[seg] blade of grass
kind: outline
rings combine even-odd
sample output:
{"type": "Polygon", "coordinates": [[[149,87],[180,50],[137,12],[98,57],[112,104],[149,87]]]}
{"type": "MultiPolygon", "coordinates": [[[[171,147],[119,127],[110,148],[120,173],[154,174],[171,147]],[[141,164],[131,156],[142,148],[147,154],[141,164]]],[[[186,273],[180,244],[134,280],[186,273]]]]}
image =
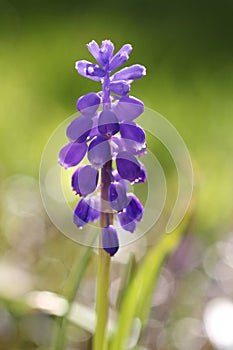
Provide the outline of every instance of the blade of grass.
{"type": "Polygon", "coordinates": [[[176,248],[180,240],[187,225],[188,217],[182,221],[178,228],[168,235],[163,236],[157,244],[148,252],[130,285],[127,290],[124,297],[119,314],[118,325],[116,332],[112,339],[111,343],[110,350],[124,350],[132,328],[134,318],[137,317],[144,322],[148,313],[149,305],[145,305],[145,301],[150,298],[154,289],[159,273],[161,267],[164,260],[171,251],[176,248]]]}
{"type": "Polygon", "coordinates": [[[123,298],[123,297],[125,294],[129,284],[130,284],[135,274],[136,268],[136,262],[135,255],[132,253],[131,252],[129,259],[124,276],[123,276],[121,285],[118,296],[116,306],[117,304],[117,309],[119,309],[121,305],[123,298]]]}
{"type": "Polygon", "coordinates": [[[65,335],[67,330],[67,326],[69,321],[68,316],[71,310],[72,305],[82,278],[84,274],[89,262],[91,258],[93,249],[91,245],[90,245],[82,256],[77,258],[77,260],[73,266],[69,278],[65,294],[65,297],[68,303],[68,307],[66,312],[62,316],[57,319],[57,331],[55,334],[53,349],[56,350],[60,350],[64,349],[65,339],[65,335]]]}

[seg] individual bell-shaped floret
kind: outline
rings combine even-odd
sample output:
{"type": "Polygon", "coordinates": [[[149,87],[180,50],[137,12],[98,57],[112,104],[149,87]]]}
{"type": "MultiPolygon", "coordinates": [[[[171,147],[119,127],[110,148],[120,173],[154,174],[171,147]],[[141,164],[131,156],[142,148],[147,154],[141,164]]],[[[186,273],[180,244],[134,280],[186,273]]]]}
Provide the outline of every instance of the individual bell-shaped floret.
{"type": "Polygon", "coordinates": [[[75,143],[71,142],[63,147],[60,151],[58,161],[60,165],[67,169],[73,166],[77,165],[81,162],[85,155],[87,150],[87,146],[85,142],[81,143],[75,143]]]}
{"type": "Polygon", "coordinates": [[[146,69],[144,66],[137,64],[136,64],[129,67],[126,67],[122,69],[113,75],[112,80],[136,80],[146,75],[146,69]]]}
{"type": "Polygon", "coordinates": [[[123,143],[126,150],[135,155],[141,155],[146,153],[145,133],[143,129],[138,125],[132,121],[128,121],[126,122],[122,122],[120,125],[120,131],[122,139],[122,143],[123,143]]]}
{"type": "Polygon", "coordinates": [[[95,115],[95,113],[99,107],[100,103],[100,99],[99,95],[93,92],[92,92],[80,97],[77,101],[76,106],[79,112],[84,115],[91,117],[95,115]]]}
{"type": "Polygon", "coordinates": [[[112,109],[113,111],[116,115],[119,121],[131,121],[135,119],[141,114],[142,114],[144,110],[144,106],[143,102],[136,98],[135,97],[126,95],[121,98],[114,103],[112,109]]]}
{"type": "Polygon", "coordinates": [[[99,207],[99,200],[96,196],[95,198],[82,198],[77,205],[74,210],[74,214],[73,218],[74,222],[78,228],[82,228],[85,225],[90,221],[95,221],[99,218],[100,214],[99,207]]]}
{"type": "Polygon", "coordinates": [[[111,159],[111,152],[109,143],[105,136],[96,136],[91,142],[88,149],[88,158],[93,167],[97,168],[102,167],[105,163],[111,159]]]}
{"type": "Polygon", "coordinates": [[[125,184],[123,183],[124,179],[121,184],[121,182],[115,182],[111,183],[108,189],[108,198],[111,208],[117,211],[121,211],[122,210],[127,206],[128,202],[127,194],[125,184]]]}
{"type": "Polygon", "coordinates": [[[139,163],[141,168],[140,171],[139,178],[137,182],[143,183],[145,182],[147,178],[146,169],[144,165],[144,163],[143,165],[140,161],[139,163]]]}
{"type": "Polygon", "coordinates": [[[72,177],[72,189],[78,194],[81,196],[85,196],[95,191],[96,187],[97,187],[98,179],[99,172],[91,166],[90,165],[86,165],[78,168],[74,173],[72,177]]]}
{"type": "Polygon", "coordinates": [[[102,44],[100,48],[100,63],[102,66],[106,66],[112,58],[114,50],[114,46],[112,42],[109,40],[106,40],[102,41],[102,44]]]}
{"type": "Polygon", "coordinates": [[[112,71],[116,69],[125,63],[129,58],[129,54],[130,54],[132,50],[132,46],[130,44],[126,44],[114,55],[109,64],[109,70],[112,71]]]}
{"type": "Polygon", "coordinates": [[[122,179],[126,179],[132,183],[136,182],[140,182],[141,178],[145,175],[142,172],[142,168],[140,163],[139,162],[130,152],[126,151],[122,151],[117,155],[116,160],[117,170],[122,179]]]}
{"type": "Polygon", "coordinates": [[[76,62],[75,67],[79,74],[92,80],[97,81],[101,81],[101,80],[105,75],[105,71],[97,65],[85,60],[81,60],[76,62]]]}
{"type": "Polygon", "coordinates": [[[128,197],[129,203],[125,209],[125,212],[128,216],[130,218],[133,220],[141,221],[143,214],[143,207],[141,203],[137,197],[133,194],[131,193],[127,195],[128,197]]]}
{"type": "Polygon", "coordinates": [[[114,226],[110,225],[108,225],[102,229],[102,235],[103,249],[111,256],[115,255],[119,248],[119,242],[118,238],[117,231],[114,226]]]}
{"type": "Polygon", "coordinates": [[[105,110],[100,113],[99,118],[98,125],[98,129],[101,135],[103,135],[107,137],[110,137],[118,132],[120,128],[118,120],[116,116],[112,111],[108,110],[105,110]]]}
{"type": "Polygon", "coordinates": [[[81,143],[86,141],[92,129],[93,122],[91,118],[84,116],[79,116],[79,117],[73,120],[68,126],[66,132],[66,134],[70,141],[81,143]]]}
{"type": "Polygon", "coordinates": [[[140,144],[144,144],[145,142],[145,133],[143,129],[133,121],[127,121],[120,123],[120,132],[123,139],[130,140],[134,141],[140,144]]]}
{"type": "Polygon", "coordinates": [[[109,87],[111,92],[113,92],[115,94],[122,96],[126,95],[130,90],[130,82],[123,80],[119,80],[121,81],[115,81],[111,82],[109,87]]]}
{"type": "Polygon", "coordinates": [[[114,49],[114,45],[113,44],[110,40],[103,40],[100,48],[96,41],[92,40],[88,45],[87,43],[87,47],[89,51],[99,64],[104,67],[107,65],[112,58],[113,53],[114,49]]]}
{"type": "Polygon", "coordinates": [[[129,217],[125,211],[124,211],[117,213],[117,218],[120,225],[123,229],[129,232],[133,233],[136,229],[136,220],[134,220],[129,217]]]}

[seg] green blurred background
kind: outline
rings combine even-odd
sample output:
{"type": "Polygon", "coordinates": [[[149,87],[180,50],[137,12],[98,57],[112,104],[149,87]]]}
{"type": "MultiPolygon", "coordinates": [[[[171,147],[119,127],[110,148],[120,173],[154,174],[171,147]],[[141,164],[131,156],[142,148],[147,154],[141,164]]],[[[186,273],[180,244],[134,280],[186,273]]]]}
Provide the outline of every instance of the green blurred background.
{"type": "MultiPolygon", "coordinates": [[[[61,292],[63,282],[72,263],[72,254],[79,248],[56,231],[47,218],[40,220],[45,214],[39,203],[37,207],[35,203],[40,201],[37,182],[41,155],[45,144],[53,131],[62,121],[75,112],[75,103],[79,96],[97,89],[96,83],[78,76],[73,66],[77,59],[91,59],[85,44],[94,39],[98,42],[104,39],[111,39],[117,49],[127,42],[134,46],[130,63],[141,63],[147,67],[147,76],[133,85],[132,94],[144,101],[145,105],[161,113],[176,127],[186,143],[192,157],[195,175],[193,232],[205,249],[211,244],[228,237],[233,225],[233,188],[232,184],[233,172],[233,97],[232,23],[233,13],[233,4],[231,0],[149,1],[102,2],[88,1],[7,1],[1,0],[0,5],[0,159],[1,203],[1,259],[0,273],[2,286],[6,284],[4,272],[10,262],[37,276],[32,284],[34,288],[61,292]],[[53,275],[54,280],[42,277],[53,275]]],[[[155,151],[163,164],[163,149],[159,146],[155,151]]],[[[169,169],[171,162],[165,160],[163,165],[169,169]]],[[[7,348],[7,340],[4,340],[3,350],[7,348]]],[[[26,349],[26,344],[18,348],[26,349]]]]}

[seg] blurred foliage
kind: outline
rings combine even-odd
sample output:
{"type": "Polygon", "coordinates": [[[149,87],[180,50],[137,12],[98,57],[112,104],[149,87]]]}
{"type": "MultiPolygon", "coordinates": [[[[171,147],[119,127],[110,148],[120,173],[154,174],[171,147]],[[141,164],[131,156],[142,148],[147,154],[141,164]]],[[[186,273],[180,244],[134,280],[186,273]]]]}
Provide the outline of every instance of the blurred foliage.
{"type": "Polygon", "coordinates": [[[148,251],[146,256],[138,269],[137,273],[131,281],[126,290],[119,313],[119,318],[116,333],[111,341],[110,350],[124,350],[133,327],[133,322],[136,318],[140,321],[139,328],[139,334],[147,320],[151,303],[151,297],[157,281],[162,264],[169,253],[176,248],[186,228],[188,218],[171,234],[164,237],[150,250],[148,251]]]}
{"type": "MultiPolygon", "coordinates": [[[[162,271],[157,293],[153,302],[147,330],[143,333],[142,344],[149,349],[159,338],[158,349],[182,349],[182,337],[178,338],[183,325],[176,320],[185,320],[189,330],[200,317],[203,299],[208,296],[227,295],[232,298],[231,278],[224,280],[222,276],[227,276],[231,265],[219,247],[219,240],[224,240],[226,247],[231,246],[233,195],[232,177],[233,171],[232,153],[233,107],[232,21],[233,5],[231,0],[177,1],[129,1],[122,3],[66,1],[56,2],[52,1],[2,0],[0,4],[0,94],[1,98],[0,111],[0,205],[1,227],[0,292],[2,304],[0,308],[0,349],[48,349],[49,340],[43,326],[53,332],[53,318],[37,313],[22,315],[18,296],[34,289],[63,293],[63,289],[76,256],[85,252],[85,247],[78,246],[58,233],[47,217],[41,205],[37,180],[40,160],[44,145],[57,125],[75,112],[76,99],[81,95],[96,89],[96,83],[78,76],[74,69],[74,62],[80,58],[91,59],[84,45],[92,39],[99,41],[109,37],[118,48],[129,41],[133,46],[131,64],[138,62],[147,66],[147,76],[133,86],[132,94],[143,100],[147,106],[161,113],[176,127],[186,143],[192,157],[195,176],[195,205],[193,223],[187,239],[183,241],[177,253],[162,271]],[[173,285],[164,304],[157,302],[167,285],[173,285]],[[221,261],[221,269],[215,272],[215,263],[221,261]]],[[[77,297],[80,302],[93,306],[96,268],[94,256],[79,289],[77,297]]],[[[151,147],[169,176],[168,188],[172,191],[176,184],[175,168],[169,155],[158,141],[152,140],[151,147]]],[[[71,347],[77,348],[81,338],[81,350],[89,349],[91,335],[80,329],[75,331],[70,327],[68,340],[71,347]]],[[[124,263],[117,261],[113,265],[112,280],[113,286],[125,270],[124,263]]],[[[135,248],[138,261],[146,250],[142,240],[135,248]]],[[[161,230],[160,226],[151,231],[149,238],[161,230]]],[[[113,291],[111,302],[114,309],[116,297],[113,291]]],[[[192,349],[186,342],[183,348],[192,349]]]]}

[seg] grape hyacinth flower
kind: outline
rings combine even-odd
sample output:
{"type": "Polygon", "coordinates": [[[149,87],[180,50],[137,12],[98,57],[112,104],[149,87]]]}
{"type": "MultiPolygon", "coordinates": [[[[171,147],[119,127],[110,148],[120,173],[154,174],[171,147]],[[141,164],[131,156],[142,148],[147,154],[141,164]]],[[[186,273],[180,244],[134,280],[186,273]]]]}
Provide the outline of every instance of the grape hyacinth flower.
{"type": "Polygon", "coordinates": [[[114,55],[114,44],[109,40],[104,40],[100,46],[93,40],[86,46],[96,61],[96,64],[85,60],[77,61],[75,67],[80,75],[102,84],[102,90],[96,93],[92,92],[80,97],[77,101],[76,106],[80,115],[69,124],[66,133],[69,143],[62,148],[59,154],[59,163],[66,169],[77,166],[83,159],[86,154],[90,164],[79,166],[74,172],[72,178],[72,188],[81,198],[74,210],[74,223],[80,228],[92,221],[100,220],[102,231],[102,248],[112,257],[119,248],[118,234],[113,222],[115,217],[123,229],[131,233],[135,232],[138,222],[142,221],[143,207],[138,198],[132,193],[128,193],[128,185],[146,181],[146,173],[144,165],[138,158],[146,152],[145,131],[134,121],[144,110],[143,102],[129,94],[132,82],[142,77],[147,73],[144,66],[135,64],[114,72],[127,61],[133,47],[129,44],[125,45],[114,55]]]}

